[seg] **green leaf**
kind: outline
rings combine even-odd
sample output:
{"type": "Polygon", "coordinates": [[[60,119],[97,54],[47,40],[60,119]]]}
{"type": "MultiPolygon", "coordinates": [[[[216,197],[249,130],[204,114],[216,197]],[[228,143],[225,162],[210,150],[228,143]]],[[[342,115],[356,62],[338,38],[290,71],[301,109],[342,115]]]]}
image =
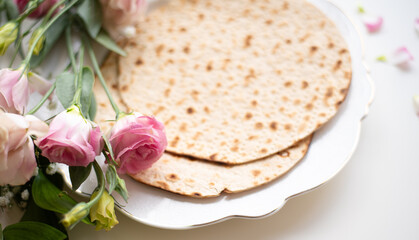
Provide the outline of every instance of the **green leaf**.
{"type": "Polygon", "coordinates": [[[20,222],[15,224],[7,226],[4,230],[4,238],[8,240],[19,240],[23,239],[28,240],[37,240],[41,239],[46,240],[63,240],[68,237],[60,231],[46,224],[38,222],[20,222]]]}
{"type": "Polygon", "coordinates": [[[74,97],[75,93],[75,76],[73,73],[65,72],[57,76],[56,83],[56,92],[57,96],[64,108],[66,108],[70,107],[74,97]]]}
{"type": "Polygon", "coordinates": [[[97,109],[97,102],[96,102],[94,94],[92,92],[91,102],[89,110],[89,114],[88,115],[90,120],[94,121],[96,115],[97,109]]]}
{"type": "Polygon", "coordinates": [[[77,166],[70,166],[69,169],[70,177],[72,184],[72,190],[74,191],[78,189],[82,183],[86,180],[89,175],[91,171],[92,165],[92,163],[89,163],[87,167],[77,166]]]}
{"type": "Polygon", "coordinates": [[[3,237],[3,233],[2,226],[0,223],[0,240],[1,240],[5,239],[3,237]]]}
{"type": "MultiPolygon", "coordinates": [[[[44,174],[40,171],[38,175],[34,179],[32,187],[32,196],[36,204],[41,208],[59,213],[64,214],[73,208],[77,203],[74,199],[71,198],[68,194],[63,191],[59,189],[46,178],[44,174]]],[[[90,219],[86,218],[82,220],[85,223],[91,224],[90,219]]]]}
{"type": "Polygon", "coordinates": [[[118,176],[115,166],[109,164],[106,174],[106,178],[109,185],[108,190],[109,194],[111,194],[113,190],[114,190],[120,194],[124,199],[127,203],[128,197],[128,192],[126,188],[125,181],[118,176]]]}
{"type": "Polygon", "coordinates": [[[67,14],[65,14],[63,15],[57,19],[57,21],[52,24],[45,33],[44,36],[45,36],[45,40],[44,45],[39,55],[32,56],[31,61],[30,59],[30,64],[32,68],[35,68],[40,65],[45,58],[53,47],[62,34],[66,26],[67,27],[69,23],[69,18],[67,14]]]}
{"type": "Polygon", "coordinates": [[[15,19],[19,16],[19,12],[17,7],[13,0],[4,0],[4,6],[6,10],[7,20],[15,19]]]}
{"type": "Polygon", "coordinates": [[[111,144],[110,143],[108,138],[104,135],[102,136],[105,144],[105,146],[104,146],[107,151],[107,153],[108,151],[113,162],[115,160],[111,144]]]}
{"type": "Polygon", "coordinates": [[[86,29],[88,33],[92,38],[96,38],[101,28],[102,20],[102,15],[101,6],[98,0],[85,0],[78,6],[77,13],[80,18],[81,18],[85,25],[86,29]]]}
{"type": "MultiPolygon", "coordinates": [[[[32,197],[30,197],[24,214],[20,221],[22,222],[27,221],[32,221],[41,222],[49,225],[59,230],[65,234],[67,234],[65,227],[61,224],[60,225],[60,220],[57,215],[56,213],[41,208],[35,204],[32,197]]],[[[55,174],[58,175],[60,174],[55,174]]]]}
{"type": "Polygon", "coordinates": [[[108,34],[105,30],[102,29],[99,33],[95,39],[96,41],[108,49],[122,56],[126,56],[126,52],[120,48],[108,34]]]}
{"type": "Polygon", "coordinates": [[[118,177],[117,178],[118,182],[116,187],[115,190],[117,192],[122,196],[126,203],[128,200],[128,192],[126,188],[126,185],[124,180],[118,177]]]}
{"type": "Polygon", "coordinates": [[[91,68],[87,67],[83,67],[82,72],[82,89],[80,102],[82,107],[81,108],[82,112],[85,117],[89,116],[89,111],[92,100],[91,101],[92,96],[92,92],[94,81],[94,74],[91,68]]]}
{"type": "Polygon", "coordinates": [[[114,166],[112,165],[108,165],[108,168],[106,172],[106,177],[109,187],[108,185],[108,190],[109,194],[113,194],[112,193],[115,188],[117,183],[116,174],[116,170],[114,166]]]}

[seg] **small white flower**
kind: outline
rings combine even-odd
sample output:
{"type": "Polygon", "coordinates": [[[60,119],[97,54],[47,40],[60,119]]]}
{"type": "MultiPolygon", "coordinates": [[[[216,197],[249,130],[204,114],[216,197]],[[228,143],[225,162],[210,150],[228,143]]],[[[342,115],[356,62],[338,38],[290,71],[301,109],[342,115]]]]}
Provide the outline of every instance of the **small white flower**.
{"type": "Polygon", "coordinates": [[[1,196],[0,199],[0,207],[6,207],[10,204],[10,200],[6,197],[5,196],[1,196]]]}
{"type": "Polygon", "coordinates": [[[14,192],[8,191],[4,196],[9,199],[9,200],[13,198],[14,194],[12,193],[14,192]]]}
{"type": "Polygon", "coordinates": [[[123,28],[122,32],[125,37],[133,37],[135,35],[136,31],[135,27],[131,26],[126,26],[128,27],[123,28]]]}
{"type": "Polygon", "coordinates": [[[56,163],[53,163],[49,164],[46,170],[46,172],[48,175],[52,175],[56,173],[58,169],[58,167],[56,163]]]}
{"type": "Polygon", "coordinates": [[[38,173],[39,168],[37,167],[36,166],[33,173],[33,177],[34,175],[35,177],[39,174],[38,173]]]}
{"type": "Polygon", "coordinates": [[[22,201],[23,200],[28,200],[29,198],[29,192],[26,188],[21,194],[22,201]]]}

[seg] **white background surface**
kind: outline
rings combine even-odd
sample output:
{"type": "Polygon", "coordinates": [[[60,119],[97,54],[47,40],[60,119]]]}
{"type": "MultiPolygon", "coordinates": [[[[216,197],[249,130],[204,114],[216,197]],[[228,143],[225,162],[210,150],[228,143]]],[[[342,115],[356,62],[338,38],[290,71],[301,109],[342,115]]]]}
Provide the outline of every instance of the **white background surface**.
{"type": "Polygon", "coordinates": [[[119,225],[109,232],[97,231],[91,226],[80,224],[70,232],[70,239],[104,239],[169,239],[173,240],[188,239],[312,239],[419,239],[419,117],[415,114],[412,104],[412,96],[419,93],[419,34],[414,31],[414,19],[419,16],[419,0],[368,0],[360,1],[368,13],[384,16],[384,25],[378,33],[368,34],[360,20],[361,16],[357,12],[357,1],[331,0],[351,18],[358,29],[364,42],[365,60],[371,71],[371,76],[375,84],[375,97],[368,116],[363,122],[359,145],[352,158],[346,166],[336,177],[320,188],[291,200],[277,213],[264,219],[252,220],[235,219],[209,226],[191,230],[164,230],[151,227],[138,223],[118,212],[119,225]],[[406,46],[415,57],[409,70],[401,70],[388,63],[375,62],[375,58],[383,54],[390,56],[391,52],[401,46],[406,46]]]}

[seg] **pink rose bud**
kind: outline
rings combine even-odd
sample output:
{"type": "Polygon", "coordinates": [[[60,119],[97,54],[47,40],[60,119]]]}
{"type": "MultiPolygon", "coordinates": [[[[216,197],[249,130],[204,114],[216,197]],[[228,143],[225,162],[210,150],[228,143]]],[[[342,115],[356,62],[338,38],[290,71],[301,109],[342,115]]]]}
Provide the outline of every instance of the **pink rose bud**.
{"type": "Polygon", "coordinates": [[[26,74],[23,74],[21,70],[2,69],[0,72],[0,108],[2,108],[6,111],[12,113],[23,113],[27,105],[29,98],[30,90],[28,84],[28,80],[26,74]]]}
{"type": "Polygon", "coordinates": [[[34,147],[31,135],[35,135],[37,137],[41,137],[48,132],[48,125],[35,117],[30,115],[24,117],[20,115],[8,113],[0,112],[0,181],[0,185],[10,184],[11,185],[20,185],[24,184],[32,177],[37,166],[34,151],[34,147]]]}
{"type": "Polygon", "coordinates": [[[42,151],[42,155],[48,158],[52,162],[57,162],[66,164],[70,166],[85,166],[94,161],[95,157],[100,154],[103,147],[102,135],[99,127],[94,123],[87,120],[82,116],[79,108],[74,105],[56,116],[51,123],[49,131],[47,135],[37,141],[39,147],[42,151]]]}
{"type": "Polygon", "coordinates": [[[116,160],[120,166],[118,172],[123,173],[135,174],[140,171],[148,168],[161,157],[167,145],[167,141],[163,124],[159,122],[153,117],[143,116],[137,113],[133,113],[125,116],[119,119],[114,126],[111,131],[109,140],[115,155],[116,160]]]}
{"type": "Polygon", "coordinates": [[[133,26],[140,20],[143,15],[145,11],[146,5],[146,0],[101,0],[103,16],[105,28],[109,31],[111,35],[115,38],[119,35],[125,35],[130,32],[125,29],[133,26]]]}
{"type": "MultiPolygon", "coordinates": [[[[36,10],[32,12],[29,16],[31,18],[40,18],[47,14],[50,9],[59,1],[57,0],[44,0],[36,9],[36,10]]],[[[25,9],[26,6],[30,0],[14,0],[15,4],[17,5],[20,12],[22,13],[25,9]]]]}

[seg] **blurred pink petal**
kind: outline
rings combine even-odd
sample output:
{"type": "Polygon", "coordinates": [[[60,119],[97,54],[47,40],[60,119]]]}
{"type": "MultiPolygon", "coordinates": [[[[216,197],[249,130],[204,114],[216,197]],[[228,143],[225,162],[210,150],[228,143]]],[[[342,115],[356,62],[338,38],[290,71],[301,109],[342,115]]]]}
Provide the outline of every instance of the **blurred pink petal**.
{"type": "Polygon", "coordinates": [[[406,47],[400,47],[393,53],[393,57],[392,60],[393,64],[401,68],[403,68],[405,69],[409,67],[409,62],[410,62],[414,59],[412,54],[410,53],[406,47]]]}
{"type": "Polygon", "coordinates": [[[419,17],[415,19],[415,23],[414,24],[416,32],[419,34],[419,17]]]}
{"type": "Polygon", "coordinates": [[[35,91],[40,93],[41,95],[45,95],[48,91],[51,88],[52,84],[51,82],[47,80],[35,73],[32,72],[28,74],[28,76],[30,91],[33,92],[35,91]]]}
{"type": "Polygon", "coordinates": [[[363,19],[363,21],[367,29],[370,33],[378,31],[381,27],[383,23],[383,18],[379,16],[378,17],[370,16],[365,16],[363,19]]]}

